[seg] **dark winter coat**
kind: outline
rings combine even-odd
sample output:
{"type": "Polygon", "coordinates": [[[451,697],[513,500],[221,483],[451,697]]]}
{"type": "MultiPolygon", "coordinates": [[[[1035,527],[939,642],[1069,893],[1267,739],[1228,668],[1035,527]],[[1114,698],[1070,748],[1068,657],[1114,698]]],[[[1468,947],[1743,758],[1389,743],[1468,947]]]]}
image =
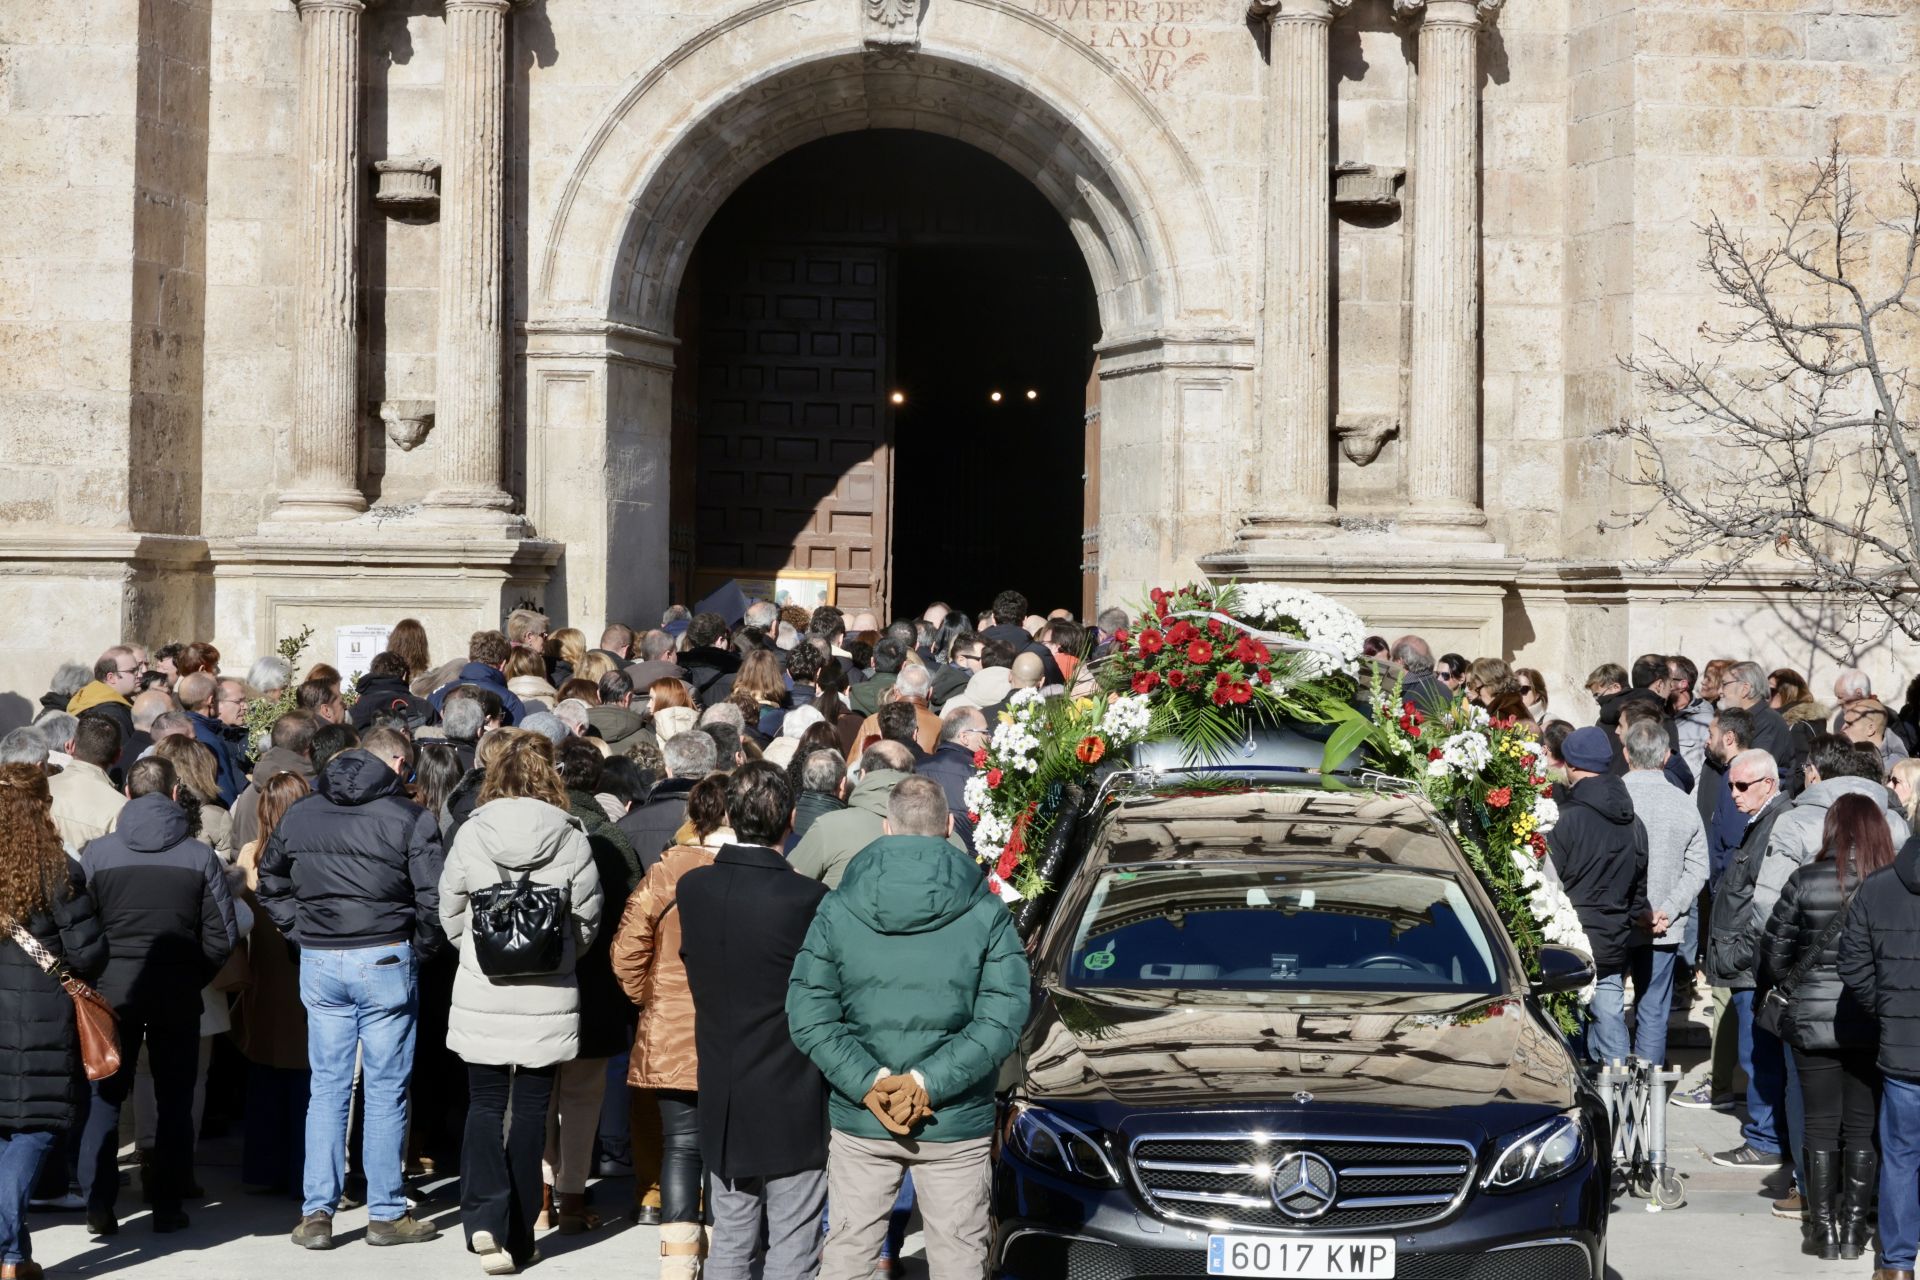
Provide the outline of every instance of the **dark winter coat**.
{"type": "Polygon", "coordinates": [[[970,854],[975,852],[972,839],[974,826],[964,795],[965,784],[975,773],[973,753],[957,742],[941,743],[930,758],[916,767],[916,774],[931,778],[940,784],[946,795],[955,835],[962,838],[970,854]]]}
{"type": "Polygon", "coordinates": [[[634,851],[640,859],[643,871],[650,870],[664,851],[674,843],[674,837],[685,820],[688,796],[697,780],[668,777],[655,786],[645,803],[635,805],[615,824],[627,837],[634,851]]]}
{"type": "Polygon", "coordinates": [[[630,708],[613,705],[596,705],[589,709],[588,724],[608,746],[614,756],[628,756],[635,746],[646,744],[659,748],[658,739],[640,713],[630,708]]]}
{"type": "Polygon", "coordinates": [[[490,690],[498,696],[509,724],[518,726],[526,713],[524,706],[518,697],[509,690],[505,676],[499,669],[480,662],[469,662],[463,666],[455,679],[435,690],[429,699],[436,716],[441,711],[447,694],[454,688],[463,685],[477,685],[490,690]]]}
{"type": "Polygon", "coordinates": [[[259,835],[258,808],[261,786],[274,775],[284,772],[296,774],[312,784],[315,774],[311,758],[280,747],[269,747],[262,755],[252,771],[250,782],[231,809],[233,846],[237,849],[253,842],[259,835]]]}
{"type": "Polygon", "coordinates": [[[1591,946],[1596,966],[1603,972],[1624,967],[1633,948],[1649,943],[1650,937],[1636,921],[1647,911],[1648,837],[1635,814],[1624,782],[1616,776],[1600,775],[1582,779],[1568,791],[1555,826],[1547,835],[1550,855],[1565,891],[1576,909],[1591,946]]]}
{"type": "Polygon", "coordinates": [[[221,806],[231,809],[248,782],[245,757],[227,736],[227,726],[216,719],[197,712],[190,712],[194,725],[194,738],[214,753],[216,765],[216,781],[221,806]]]}
{"type": "Polygon", "coordinates": [[[701,706],[711,707],[727,699],[743,661],[737,654],[712,646],[700,646],[677,655],[701,706]]]}
{"type": "Polygon", "coordinates": [[[444,803],[444,811],[440,818],[443,850],[451,846],[461,827],[477,809],[480,795],[485,783],[485,772],[469,766],[444,803]]]}
{"type": "Polygon", "coordinates": [[[793,1041],[822,1071],[832,1088],[828,1115],[835,1131],[881,1140],[889,1136],[861,1101],[882,1068],[921,1073],[935,1115],[913,1133],[918,1140],[944,1142],[986,1137],[993,1130],[997,1073],[1014,1046],[1029,1010],[1030,973],[1011,913],[989,890],[971,860],[939,838],[887,835],[871,843],[849,865],[838,889],[824,899],[807,934],[789,983],[786,1010],[793,1041]]]}
{"type": "Polygon", "coordinates": [[[1760,937],[1765,922],[1755,918],[1754,891],[1766,856],[1774,824],[1792,805],[1778,792],[1765,808],[1747,824],[1745,834],[1715,887],[1711,902],[1705,965],[1711,984],[1738,990],[1754,989],[1760,937]]]}
{"type": "MultiPolygon", "coordinates": [[[[82,1074],[72,998],[4,933],[0,932],[0,1034],[0,1131],[65,1131],[74,1125],[88,1086],[82,1074]]],[[[108,963],[109,948],[90,897],[77,876],[63,899],[30,917],[24,927],[71,972],[88,981],[97,978],[108,963]]]]}
{"type": "Polygon", "coordinates": [[[406,797],[404,784],[386,764],[357,747],[331,758],[317,780],[316,793],[293,804],[281,820],[260,860],[258,898],[278,928],[297,947],[345,951],[411,941],[418,956],[428,956],[444,942],[439,923],[438,886],[445,860],[436,818],[406,797]]]}
{"type": "Polygon", "coordinates": [[[392,677],[365,675],[355,686],[357,697],[350,710],[350,719],[355,728],[365,731],[377,715],[396,711],[406,716],[409,724],[417,728],[438,719],[436,709],[428,700],[414,695],[405,680],[392,677]]]}
{"type": "Polygon", "coordinates": [[[580,1058],[607,1058],[626,1052],[630,1042],[634,1008],[612,973],[610,950],[628,898],[643,878],[641,863],[624,833],[608,819],[590,794],[569,790],[570,813],[586,830],[601,888],[603,905],[595,940],[580,953],[575,970],[580,992],[580,1058]]]}
{"type": "Polygon", "coordinates": [[[1790,1000],[1781,1036],[1800,1050],[1830,1050],[1871,1046],[1878,1041],[1874,1018],[1845,987],[1839,976],[1841,931],[1836,930],[1810,961],[1809,954],[1832,923],[1846,912],[1852,895],[1842,890],[1833,860],[1820,860],[1803,865],[1789,878],[1767,923],[1760,952],[1757,989],[1764,990],[1785,984],[1798,965],[1810,966],[1783,993],[1790,1000]]]}
{"type": "Polygon", "coordinates": [[[1018,654],[1033,642],[1033,636],[1022,627],[1012,622],[997,622],[994,626],[988,627],[978,633],[985,639],[997,640],[1010,646],[1014,653],[1018,654]]]}
{"type": "Polygon", "coordinates": [[[1843,930],[1838,971],[1847,988],[1876,1019],[1879,1042],[1878,1064],[1884,1073],[1909,1081],[1920,1080],[1920,838],[1914,838],[1899,852],[1893,865],[1869,876],[1855,895],[1843,930]]]}
{"type": "Polygon", "coordinates": [[[1791,727],[1780,713],[1762,702],[1748,709],[1754,723],[1754,748],[1765,750],[1772,754],[1779,767],[1781,788],[1790,796],[1798,795],[1805,785],[1804,778],[1805,752],[1802,740],[1795,736],[1791,727]]]}
{"type": "Polygon", "coordinates": [[[238,936],[224,869],[211,847],[190,837],[187,813],[165,795],[151,794],[127,802],[115,831],[90,841],[82,858],[83,875],[111,954],[97,987],[114,1007],[133,1007],[161,1016],[198,1021],[201,991],[229,957],[238,936]]]}
{"type": "Polygon", "coordinates": [[[826,1083],[818,1068],[793,1044],[785,1009],[789,978],[826,887],[793,873],[780,853],[760,845],[723,846],[712,865],[691,870],[678,883],[677,898],[682,927],[681,951],[694,1004],[701,1149],[707,1168],[722,1178],[769,1177],[825,1167],[827,1138],[826,1083]]]}
{"type": "Polygon", "coordinates": [[[822,792],[803,789],[796,796],[792,830],[786,843],[784,852],[790,854],[814,823],[823,816],[843,810],[847,807],[845,801],[836,796],[822,792]]]}
{"type": "Polygon", "coordinates": [[[930,695],[930,702],[936,710],[944,708],[948,700],[964,692],[974,673],[970,670],[959,666],[942,666],[934,673],[930,695]]]}

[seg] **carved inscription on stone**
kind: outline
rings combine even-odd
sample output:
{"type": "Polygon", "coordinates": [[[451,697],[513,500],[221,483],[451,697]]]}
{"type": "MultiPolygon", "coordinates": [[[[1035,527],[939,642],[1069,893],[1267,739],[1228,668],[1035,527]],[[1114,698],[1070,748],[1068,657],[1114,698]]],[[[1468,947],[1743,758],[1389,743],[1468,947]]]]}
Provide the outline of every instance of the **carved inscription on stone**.
{"type": "Polygon", "coordinates": [[[1133,75],[1150,91],[1171,88],[1184,74],[1208,61],[1208,54],[1197,47],[1196,29],[1219,20],[1219,0],[1027,0],[1032,12],[1056,24],[1103,53],[1133,75]]]}

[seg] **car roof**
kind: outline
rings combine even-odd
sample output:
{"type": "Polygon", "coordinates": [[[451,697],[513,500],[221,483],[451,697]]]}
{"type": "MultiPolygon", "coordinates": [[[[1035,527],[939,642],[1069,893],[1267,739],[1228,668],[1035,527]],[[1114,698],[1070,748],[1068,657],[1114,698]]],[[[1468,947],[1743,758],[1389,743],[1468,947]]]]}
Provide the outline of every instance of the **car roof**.
{"type": "Polygon", "coordinates": [[[1163,862],[1299,859],[1378,864],[1463,875],[1471,869],[1426,802],[1415,793],[1367,788],[1344,789],[1317,779],[1304,783],[1178,786],[1122,795],[1104,827],[1096,857],[1102,864],[1135,866],[1163,862]]]}

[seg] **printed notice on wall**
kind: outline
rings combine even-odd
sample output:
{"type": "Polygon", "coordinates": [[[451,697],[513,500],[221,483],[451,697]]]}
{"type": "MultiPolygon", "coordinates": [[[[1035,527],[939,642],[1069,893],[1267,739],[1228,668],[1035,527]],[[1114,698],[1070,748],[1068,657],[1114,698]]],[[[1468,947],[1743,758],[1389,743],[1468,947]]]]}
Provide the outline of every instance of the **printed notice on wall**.
{"type": "Polygon", "coordinates": [[[336,628],[336,666],[349,685],[366,673],[374,656],[385,650],[390,629],[390,624],[356,624],[336,628]]]}

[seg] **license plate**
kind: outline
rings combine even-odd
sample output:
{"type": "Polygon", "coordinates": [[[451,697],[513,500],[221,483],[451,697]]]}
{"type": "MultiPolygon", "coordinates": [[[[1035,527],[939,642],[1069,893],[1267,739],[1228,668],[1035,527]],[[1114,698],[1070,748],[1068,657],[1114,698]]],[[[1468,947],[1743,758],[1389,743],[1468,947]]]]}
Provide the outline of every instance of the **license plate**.
{"type": "Polygon", "coordinates": [[[1270,1278],[1274,1280],[1345,1280],[1356,1277],[1366,1280],[1392,1280],[1395,1274],[1396,1243],[1393,1239],[1326,1238],[1304,1239],[1251,1236],[1213,1235],[1209,1237],[1207,1275],[1270,1278]]]}

